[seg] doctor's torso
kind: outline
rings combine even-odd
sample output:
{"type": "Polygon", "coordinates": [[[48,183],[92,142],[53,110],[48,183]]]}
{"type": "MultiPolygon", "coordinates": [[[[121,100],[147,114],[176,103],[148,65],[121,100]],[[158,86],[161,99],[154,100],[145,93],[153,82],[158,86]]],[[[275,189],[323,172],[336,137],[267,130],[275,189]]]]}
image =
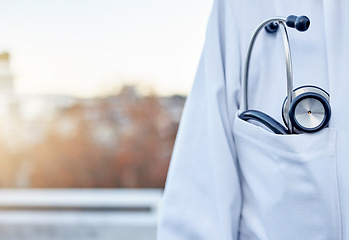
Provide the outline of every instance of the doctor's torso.
{"type": "MultiPolygon", "coordinates": [[[[215,0],[208,24],[205,44],[192,90],[186,102],[173,153],[161,208],[158,229],[158,240],[187,239],[218,240],[349,240],[349,110],[347,100],[349,85],[348,75],[349,69],[349,44],[349,1],[319,0],[298,0],[290,1],[268,0],[215,0]],[[293,89],[310,84],[321,88],[330,94],[331,117],[328,127],[316,133],[292,135],[277,135],[251,122],[244,121],[237,117],[241,103],[241,81],[248,47],[255,29],[266,19],[276,16],[286,17],[290,15],[308,15],[311,27],[304,33],[288,28],[293,68],[293,89]]],[[[248,108],[262,111],[282,123],[282,106],[287,93],[285,57],[281,32],[270,34],[263,30],[256,39],[251,58],[248,83],[248,108]]]]}
{"type": "MultiPolygon", "coordinates": [[[[344,56],[349,56],[349,48],[346,43],[349,39],[348,28],[344,23],[348,22],[349,3],[334,1],[314,1],[232,1],[232,7],[237,26],[241,53],[241,63],[244,64],[249,41],[256,27],[263,21],[271,16],[306,15],[310,18],[311,24],[308,31],[301,33],[292,29],[288,29],[291,48],[294,78],[294,88],[305,85],[314,85],[326,90],[331,96],[332,117],[328,128],[312,134],[288,135],[276,135],[252,124],[235,117],[233,130],[240,173],[240,180],[242,192],[242,203],[240,229],[240,239],[343,239],[349,239],[349,232],[345,226],[349,226],[349,167],[349,110],[345,100],[349,86],[348,75],[349,65],[344,56]]],[[[283,102],[287,94],[286,87],[286,77],[285,56],[280,31],[273,34],[263,31],[257,39],[251,58],[248,88],[249,108],[262,111],[283,123],[281,111],[283,102]]]]}

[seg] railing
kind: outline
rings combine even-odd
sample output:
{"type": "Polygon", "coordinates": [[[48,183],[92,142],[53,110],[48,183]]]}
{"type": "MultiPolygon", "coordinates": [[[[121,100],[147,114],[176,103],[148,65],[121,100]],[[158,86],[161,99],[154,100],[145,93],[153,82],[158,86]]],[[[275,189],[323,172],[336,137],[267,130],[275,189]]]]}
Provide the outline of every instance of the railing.
{"type": "Polygon", "coordinates": [[[63,239],[70,235],[70,239],[139,239],[155,239],[156,226],[158,209],[159,202],[162,194],[162,190],[154,189],[141,190],[119,189],[27,189],[20,190],[11,189],[0,190],[0,236],[6,236],[6,239],[63,239]],[[20,235],[26,238],[18,238],[18,232],[24,232],[20,235]]]}

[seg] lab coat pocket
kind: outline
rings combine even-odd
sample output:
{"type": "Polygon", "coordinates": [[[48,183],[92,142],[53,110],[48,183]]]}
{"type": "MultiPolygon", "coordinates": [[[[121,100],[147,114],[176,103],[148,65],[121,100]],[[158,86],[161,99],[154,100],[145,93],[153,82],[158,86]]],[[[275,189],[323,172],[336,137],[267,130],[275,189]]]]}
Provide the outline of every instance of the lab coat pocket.
{"type": "Polygon", "coordinates": [[[339,196],[338,192],[335,148],[336,130],[330,128],[326,128],[317,133],[293,135],[276,135],[250,123],[242,120],[236,116],[234,123],[234,137],[240,172],[240,176],[243,198],[240,227],[240,239],[278,240],[325,239],[340,239],[340,229],[339,196]]]}

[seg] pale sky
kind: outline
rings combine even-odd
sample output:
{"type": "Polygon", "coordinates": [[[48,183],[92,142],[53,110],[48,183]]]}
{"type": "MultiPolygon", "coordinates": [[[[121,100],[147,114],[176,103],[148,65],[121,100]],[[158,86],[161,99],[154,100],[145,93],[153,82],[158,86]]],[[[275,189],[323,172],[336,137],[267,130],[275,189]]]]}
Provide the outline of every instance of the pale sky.
{"type": "Polygon", "coordinates": [[[178,93],[187,94],[191,88],[204,42],[206,26],[213,0],[35,0],[31,1],[21,0],[0,0],[0,51],[9,51],[11,55],[11,69],[15,77],[16,92],[27,94],[64,94],[87,97],[110,93],[114,89],[123,84],[136,83],[145,88],[153,88],[159,95],[165,95],[178,93]]]}

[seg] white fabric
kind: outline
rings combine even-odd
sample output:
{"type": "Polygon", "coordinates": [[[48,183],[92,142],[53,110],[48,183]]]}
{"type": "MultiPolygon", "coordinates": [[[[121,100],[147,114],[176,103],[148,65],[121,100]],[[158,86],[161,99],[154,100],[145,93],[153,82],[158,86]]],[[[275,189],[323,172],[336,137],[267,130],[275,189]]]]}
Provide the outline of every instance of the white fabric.
{"type": "MultiPolygon", "coordinates": [[[[291,1],[263,0],[216,0],[208,24],[206,41],[193,88],[186,103],[171,162],[160,213],[158,232],[158,240],[187,239],[252,240],[281,240],[322,239],[330,240],[349,239],[349,147],[349,111],[347,100],[349,89],[348,71],[349,37],[349,1],[329,0],[295,0],[291,1]],[[238,118],[241,89],[241,77],[249,41],[255,29],[262,21],[273,16],[287,16],[291,14],[308,16],[312,22],[308,31],[301,33],[293,29],[288,29],[294,70],[294,88],[304,85],[315,85],[328,91],[331,96],[332,117],[329,127],[315,134],[310,134],[279,136],[238,118]]],[[[286,94],[285,58],[280,33],[270,34],[263,31],[259,36],[253,51],[249,79],[249,108],[263,111],[282,123],[281,107],[286,94]]]]}

